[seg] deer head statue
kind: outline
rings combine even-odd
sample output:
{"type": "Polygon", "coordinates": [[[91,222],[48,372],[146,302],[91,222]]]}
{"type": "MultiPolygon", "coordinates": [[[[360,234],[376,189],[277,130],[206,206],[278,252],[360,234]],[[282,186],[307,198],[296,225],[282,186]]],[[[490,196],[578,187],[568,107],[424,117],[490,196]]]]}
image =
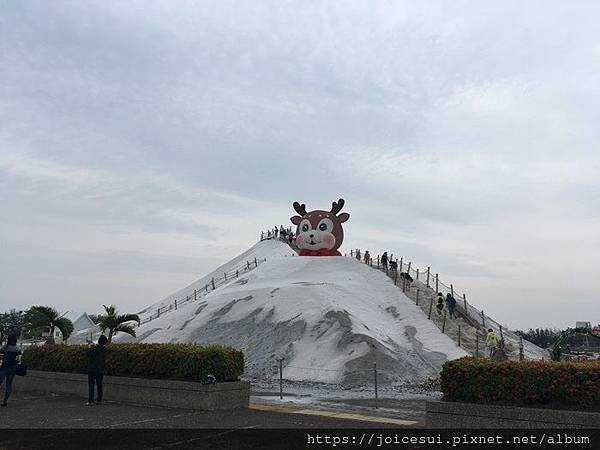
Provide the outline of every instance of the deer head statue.
{"type": "Polygon", "coordinates": [[[344,234],[342,224],[348,220],[350,216],[348,213],[337,214],[342,210],[345,202],[342,198],[336,202],[333,201],[331,211],[317,210],[307,212],[305,204],[300,204],[295,201],[293,205],[295,210],[299,215],[291,217],[291,222],[297,226],[296,235],[296,244],[300,249],[300,256],[341,256],[338,250],[342,243],[344,234]]]}

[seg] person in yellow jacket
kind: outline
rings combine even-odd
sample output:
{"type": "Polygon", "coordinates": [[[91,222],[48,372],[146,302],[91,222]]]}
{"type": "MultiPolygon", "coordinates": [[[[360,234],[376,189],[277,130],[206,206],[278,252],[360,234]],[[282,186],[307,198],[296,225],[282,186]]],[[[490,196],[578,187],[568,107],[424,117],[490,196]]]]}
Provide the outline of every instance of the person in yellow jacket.
{"type": "Polygon", "coordinates": [[[486,336],[486,345],[488,349],[489,355],[490,359],[491,358],[495,350],[498,348],[499,342],[498,336],[495,333],[492,328],[489,328],[487,333],[486,336]]]}

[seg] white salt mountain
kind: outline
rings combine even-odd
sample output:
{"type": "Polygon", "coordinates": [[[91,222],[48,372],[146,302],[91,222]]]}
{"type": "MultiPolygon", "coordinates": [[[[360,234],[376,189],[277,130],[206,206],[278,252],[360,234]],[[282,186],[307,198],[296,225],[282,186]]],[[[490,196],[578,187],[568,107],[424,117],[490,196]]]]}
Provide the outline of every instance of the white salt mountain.
{"type": "MultiPolygon", "coordinates": [[[[441,333],[434,323],[382,273],[351,258],[337,257],[300,257],[286,244],[273,240],[259,242],[247,252],[196,283],[145,310],[142,318],[177,298],[187,297],[194,289],[201,290],[212,278],[254,259],[267,259],[255,268],[193,302],[188,302],[142,325],[137,330],[137,342],[183,342],[226,344],[242,349],[246,356],[246,376],[270,377],[279,357],[283,357],[283,375],[286,379],[340,383],[362,382],[372,378],[373,362],[377,363],[381,381],[413,381],[437,375],[444,361],[467,355],[452,339],[441,333]]],[[[119,336],[118,341],[134,340],[126,336],[119,336]]]]}
{"type": "MultiPolygon", "coordinates": [[[[300,257],[286,244],[273,239],[258,244],[212,273],[141,312],[142,325],[136,329],[136,339],[120,334],[115,339],[120,342],[186,342],[206,344],[226,344],[243,350],[246,356],[246,377],[271,378],[279,358],[283,357],[283,377],[290,380],[353,384],[361,384],[372,380],[373,363],[377,363],[380,382],[413,382],[437,375],[445,361],[470,354],[457,345],[454,333],[458,322],[448,321],[445,334],[440,331],[439,317],[434,315],[430,321],[425,303],[427,287],[416,282],[423,290],[420,305],[406,295],[383,273],[352,258],[338,257],[300,257]],[[223,272],[228,272],[228,281],[212,290],[212,278],[223,278],[223,272]],[[173,308],[174,302],[185,298],[191,299],[173,308]],[[162,312],[158,318],[156,313],[159,307],[162,312]]],[[[462,346],[471,352],[476,329],[463,322],[462,327],[462,346]]],[[[547,356],[543,350],[527,343],[526,356],[533,358],[547,356]]]]}

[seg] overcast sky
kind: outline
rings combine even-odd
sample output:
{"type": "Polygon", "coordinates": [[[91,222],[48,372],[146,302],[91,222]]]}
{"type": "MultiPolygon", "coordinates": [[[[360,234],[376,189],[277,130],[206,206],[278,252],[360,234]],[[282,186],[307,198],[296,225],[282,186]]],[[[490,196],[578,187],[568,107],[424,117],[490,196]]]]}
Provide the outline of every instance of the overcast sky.
{"type": "Polygon", "coordinates": [[[342,250],[367,247],[374,254],[385,249],[421,268],[429,265],[497,320],[514,328],[573,325],[576,320],[600,321],[600,295],[595,285],[600,264],[600,3],[592,1],[411,1],[251,1],[41,1],[0,0],[0,310],[47,303],[62,311],[98,312],[102,304],[114,303],[122,311],[135,312],[191,282],[253,245],[261,229],[277,224],[289,224],[294,199],[306,203],[309,209],[328,208],[333,200],[344,196],[350,217],[342,250]]]}

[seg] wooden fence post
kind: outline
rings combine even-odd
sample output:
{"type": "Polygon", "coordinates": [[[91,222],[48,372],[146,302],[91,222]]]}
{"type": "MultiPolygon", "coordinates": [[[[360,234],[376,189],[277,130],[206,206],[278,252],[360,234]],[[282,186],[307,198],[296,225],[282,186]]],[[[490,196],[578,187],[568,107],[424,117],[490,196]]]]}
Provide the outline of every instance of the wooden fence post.
{"type": "Polygon", "coordinates": [[[205,288],[206,293],[208,293],[208,283],[207,285],[206,283],[205,288]]]}
{"type": "Polygon", "coordinates": [[[236,278],[239,278],[239,270],[236,270],[236,278]]]}
{"type": "Polygon", "coordinates": [[[499,325],[500,339],[503,340],[503,329],[502,325],[499,325]]]}
{"type": "Polygon", "coordinates": [[[428,315],[428,319],[431,320],[431,316],[433,303],[434,299],[432,298],[430,302],[429,312],[428,315]]]}
{"type": "Polygon", "coordinates": [[[447,314],[446,310],[444,310],[443,320],[442,329],[442,333],[446,332],[445,331],[446,318],[447,314]]]}
{"type": "Polygon", "coordinates": [[[485,317],[484,310],[481,310],[482,324],[484,328],[485,326],[485,317]]]}
{"type": "Polygon", "coordinates": [[[419,280],[419,270],[417,267],[416,274],[416,279],[419,280]]]}
{"type": "Polygon", "coordinates": [[[451,296],[454,297],[454,292],[453,285],[452,282],[450,286],[451,290],[451,296]]]}
{"type": "Polygon", "coordinates": [[[381,268],[380,267],[379,262],[379,254],[377,257],[377,269],[381,268]]]}
{"type": "Polygon", "coordinates": [[[439,293],[439,276],[437,272],[435,278],[436,289],[436,293],[439,293]]]}
{"type": "Polygon", "coordinates": [[[255,257],[254,259],[255,267],[257,267],[257,258],[255,257]]]}
{"type": "Polygon", "coordinates": [[[465,316],[468,317],[468,310],[467,305],[466,294],[463,294],[464,307],[465,311],[465,316]]]}
{"type": "Polygon", "coordinates": [[[177,301],[176,299],[174,303],[175,307],[175,310],[177,310],[177,301]]]}
{"type": "Polygon", "coordinates": [[[407,274],[410,275],[411,266],[411,262],[408,263],[407,274]]]}
{"type": "Polygon", "coordinates": [[[461,326],[459,323],[458,328],[458,345],[460,348],[461,344],[461,326]]]}
{"type": "Polygon", "coordinates": [[[396,269],[394,276],[394,284],[397,285],[398,273],[398,272],[396,269]]]}
{"type": "Polygon", "coordinates": [[[250,269],[250,264],[248,260],[247,263],[247,269],[250,269]]]}
{"type": "Polygon", "coordinates": [[[197,299],[197,291],[195,288],[194,293],[194,301],[198,300],[197,299]]]}
{"type": "Polygon", "coordinates": [[[427,271],[427,282],[426,284],[429,289],[430,285],[430,266],[428,266],[427,271]]]}
{"type": "Polygon", "coordinates": [[[480,332],[476,331],[476,342],[475,353],[475,357],[479,357],[479,333],[480,332]]]}
{"type": "Polygon", "coordinates": [[[419,305],[419,297],[420,291],[421,290],[417,289],[416,296],[416,305],[419,305]]]}
{"type": "Polygon", "coordinates": [[[212,281],[212,288],[214,291],[215,287],[215,280],[213,276],[212,281]]]}
{"type": "Polygon", "coordinates": [[[227,280],[227,273],[224,273],[224,278],[226,282],[227,280]]]}
{"type": "Polygon", "coordinates": [[[403,257],[401,257],[400,260],[400,264],[399,266],[400,272],[403,272],[403,257]]]}

